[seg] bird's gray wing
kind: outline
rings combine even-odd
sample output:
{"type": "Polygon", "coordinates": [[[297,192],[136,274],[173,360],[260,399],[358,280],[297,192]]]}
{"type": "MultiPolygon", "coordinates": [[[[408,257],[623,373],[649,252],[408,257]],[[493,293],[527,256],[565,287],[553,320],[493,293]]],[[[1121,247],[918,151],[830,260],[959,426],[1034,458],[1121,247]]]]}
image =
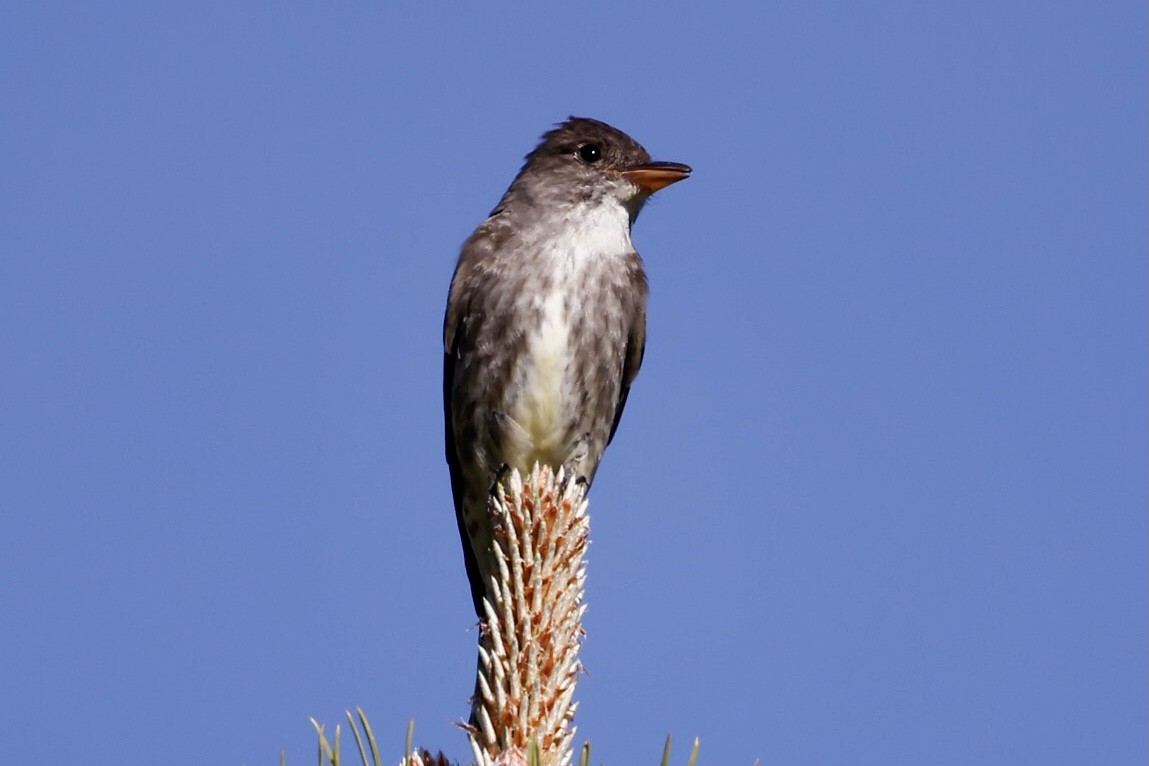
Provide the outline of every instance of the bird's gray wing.
{"type": "Polygon", "coordinates": [[[484,588],[477,560],[471,545],[465,522],[464,497],[464,482],[452,420],[452,394],[455,364],[458,358],[457,349],[449,349],[444,356],[443,381],[446,460],[448,464],[457,524],[464,556],[465,565],[476,615],[482,618],[482,600],[484,588]]]}
{"type": "Polygon", "coordinates": [[[472,599],[477,616],[483,620],[482,600],[485,588],[477,559],[466,528],[466,484],[460,455],[462,450],[474,450],[474,444],[459,444],[455,428],[454,398],[457,382],[457,368],[472,353],[476,335],[480,332],[483,321],[483,313],[472,305],[470,296],[480,294],[475,283],[487,267],[496,243],[481,226],[464,245],[451,285],[444,325],[443,403],[444,411],[445,455],[449,468],[454,507],[472,599]]]}
{"type": "Polygon", "coordinates": [[[612,441],[622,417],[632,383],[637,375],[643,360],[645,348],[646,327],[645,306],[645,283],[644,280],[642,293],[638,296],[639,300],[635,323],[628,335],[627,346],[625,354],[619,398],[607,443],[612,441]]]}
{"type": "Polygon", "coordinates": [[[454,507],[472,599],[477,616],[482,619],[482,602],[484,587],[478,563],[467,532],[465,518],[465,485],[453,421],[453,393],[455,377],[455,368],[462,352],[459,342],[467,337],[462,327],[447,327],[445,334],[447,344],[444,356],[443,375],[443,396],[445,435],[445,456],[449,469],[454,507]]]}

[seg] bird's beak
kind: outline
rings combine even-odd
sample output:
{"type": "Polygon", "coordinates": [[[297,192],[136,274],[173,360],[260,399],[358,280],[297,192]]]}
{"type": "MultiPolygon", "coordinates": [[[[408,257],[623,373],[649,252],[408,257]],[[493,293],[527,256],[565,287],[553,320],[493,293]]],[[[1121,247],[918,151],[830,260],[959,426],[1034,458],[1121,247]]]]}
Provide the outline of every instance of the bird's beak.
{"type": "Polygon", "coordinates": [[[647,194],[651,194],[663,188],[686,178],[691,174],[692,170],[689,166],[683,164],[666,162],[653,162],[627,168],[621,171],[622,176],[639,187],[647,194]]]}

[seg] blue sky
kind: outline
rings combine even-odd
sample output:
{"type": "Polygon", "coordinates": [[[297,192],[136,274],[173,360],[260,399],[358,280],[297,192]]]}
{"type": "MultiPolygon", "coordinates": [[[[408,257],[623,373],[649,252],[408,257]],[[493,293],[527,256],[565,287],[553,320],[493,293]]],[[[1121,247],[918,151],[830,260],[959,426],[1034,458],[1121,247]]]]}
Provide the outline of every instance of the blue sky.
{"type": "Polygon", "coordinates": [[[449,722],[466,717],[476,641],[441,447],[440,334],[446,291],[459,245],[494,204],[541,133],[569,114],[597,117],[630,132],[659,159],[691,163],[695,176],[655,197],[633,232],[652,283],[646,362],[591,495],[592,540],[579,736],[592,739],[595,763],[656,762],[667,732],[684,748],[698,735],[704,764],[1133,764],[1147,759],[1147,694],[1147,340],[1147,9],[1143,3],[652,3],[397,9],[378,3],[7,3],[0,11],[0,609],[0,710],[10,763],[272,764],[314,762],[309,715],[332,724],[360,704],[397,761],[407,720],[417,719],[417,742],[466,762],[465,738],[449,722]]]}

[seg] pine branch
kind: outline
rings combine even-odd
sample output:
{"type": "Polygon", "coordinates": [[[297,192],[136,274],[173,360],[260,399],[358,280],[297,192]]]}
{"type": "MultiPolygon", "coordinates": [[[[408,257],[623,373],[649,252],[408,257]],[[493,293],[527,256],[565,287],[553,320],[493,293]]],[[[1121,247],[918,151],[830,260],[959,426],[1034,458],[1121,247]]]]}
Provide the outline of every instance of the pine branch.
{"type": "Polygon", "coordinates": [[[484,603],[486,614],[481,630],[477,686],[472,711],[472,747],[478,766],[528,763],[532,743],[537,743],[539,762],[544,766],[569,766],[575,728],[572,721],[578,705],[572,699],[582,666],[578,658],[584,634],[581,624],[586,567],[584,560],[589,531],[584,483],[567,480],[561,469],[556,477],[549,467],[536,465],[525,481],[514,469],[492,494],[487,507],[495,530],[493,550],[494,564],[484,603]]]}

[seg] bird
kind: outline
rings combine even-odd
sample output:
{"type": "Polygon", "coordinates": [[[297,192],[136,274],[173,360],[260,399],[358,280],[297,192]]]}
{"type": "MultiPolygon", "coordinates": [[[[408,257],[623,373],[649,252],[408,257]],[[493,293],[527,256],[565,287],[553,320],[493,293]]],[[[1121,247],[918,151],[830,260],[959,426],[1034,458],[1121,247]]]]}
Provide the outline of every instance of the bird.
{"type": "Polygon", "coordinates": [[[631,227],[651,193],[688,177],[693,169],[681,163],[653,162],[646,149],[625,133],[599,120],[572,116],[544,134],[495,208],[463,244],[451,281],[444,321],[443,391],[446,453],[457,520],[474,608],[481,622],[485,589],[494,565],[491,551],[494,534],[486,503],[499,478],[510,468],[527,473],[538,462],[590,487],[607,445],[612,441],[645,352],[648,283],[643,264],[631,241],[631,227]]]}

